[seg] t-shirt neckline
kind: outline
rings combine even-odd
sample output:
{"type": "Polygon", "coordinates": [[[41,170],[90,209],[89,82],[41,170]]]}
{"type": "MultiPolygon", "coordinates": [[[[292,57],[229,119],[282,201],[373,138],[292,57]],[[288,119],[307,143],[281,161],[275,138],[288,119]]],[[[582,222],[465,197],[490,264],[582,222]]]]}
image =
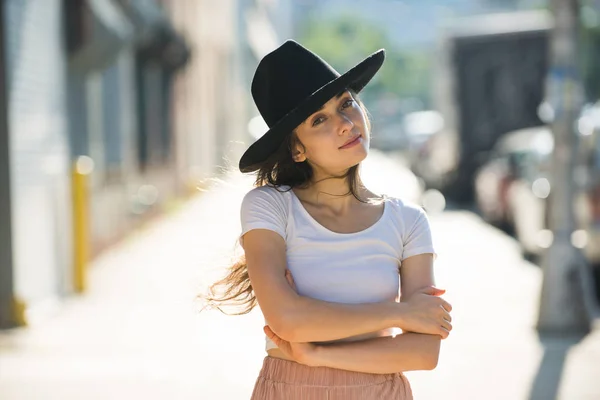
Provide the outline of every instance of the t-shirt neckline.
{"type": "Polygon", "coordinates": [[[360,231],[348,233],[342,233],[333,231],[319,223],[306,209],[300,200],[296,195],[294,191],[290,187],[289,191],[292,197],[292,201],[296,203],[302,214],[315,226],[319,229],[328,233],[328,234],[346,237],[358,235],[365,234],[373,230],[382,223],[387,215],[388,211],[388,199],[386,195],[382,195],[384,208],[383,212],[378,220],[368,227],[360,231]]]}

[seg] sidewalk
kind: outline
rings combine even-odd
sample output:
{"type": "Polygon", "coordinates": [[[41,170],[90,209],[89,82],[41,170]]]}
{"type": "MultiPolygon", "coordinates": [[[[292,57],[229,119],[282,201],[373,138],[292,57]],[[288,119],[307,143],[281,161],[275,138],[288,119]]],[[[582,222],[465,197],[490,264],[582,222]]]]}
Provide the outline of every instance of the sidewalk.
{"type": "Polygon", "coordinates": [[[412,372],[407,374],[416,393],[423,399],[524,399],[547,400],[557,398],[567,400],[600,399],[600,332],[593,332],[578,344],[568,339],[540,340],[535,330],[542,276],[540,268],[521,259],[516,241],[505,234],[486,225],[476,216],[468,212],[448,212],[431,218],[439,255],[436,265],[436,276],[438,285],[448,290],[446,297],[453,306],[453,332],[443,344],[438,367],[435,371],[412,372]]]}
{"type": "MultiPolygon", "coordinates": [[[[137,233],[96,260],[90,272],[90,290],[84,295],[67,300],[56,315],[29,328],[0,333],[0,399],[5,400],[43,399],[202,399],[219,400],[248,398],[264,356],[263,319],[258,309],[246,316],[228,317],[214,311],[198,313],[194,297],[207,284],[220,276],[223,266],[230,264],[239,227],[239,204],[243,195],[251,186],[252,180],[234,173],[227,180],[215,183],[214,188],[189,202],[174,214],[137,233]]],[[[431,216],[435,243],[439,253],[436,269],[437,285],[448,290],[446,298],[453,304],[453,334],[444,343],[437,370],[408,373],[416,399],[600,399],[600,333],[594,332],[577,344],[571,345],[567,339],[541,343],[534,330],[541,280],[540,269],[521,259],[515,240],[486,225],[470,212],[448,212],[431,216]]],[[[393,184],[387,195],[418,196],[411,177],[392,160],[373,153],[364,169],[365,179],[376,192],[378,185],[393,184]]]]}

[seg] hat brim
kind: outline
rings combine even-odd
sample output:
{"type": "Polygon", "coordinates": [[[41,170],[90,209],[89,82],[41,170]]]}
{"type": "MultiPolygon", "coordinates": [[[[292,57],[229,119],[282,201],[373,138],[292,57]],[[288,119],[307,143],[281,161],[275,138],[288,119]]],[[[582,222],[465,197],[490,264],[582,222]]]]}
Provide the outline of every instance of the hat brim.
{"type": "Polygon", "coordinates": [[[358,93],[365,87],[381,67],[385,58],[385,51],[381,49],[368,57],[346,72],[314,92],[297,107],[283,117],[247,149],[240,159],[239,168],[241,172],[251,172],[259,169],[259,164],[263,162],[277,150],[283,141],[286,135],[291,133],[294,129],[333,97],[338,94],[344,89],[348,88],[358,93]]]}

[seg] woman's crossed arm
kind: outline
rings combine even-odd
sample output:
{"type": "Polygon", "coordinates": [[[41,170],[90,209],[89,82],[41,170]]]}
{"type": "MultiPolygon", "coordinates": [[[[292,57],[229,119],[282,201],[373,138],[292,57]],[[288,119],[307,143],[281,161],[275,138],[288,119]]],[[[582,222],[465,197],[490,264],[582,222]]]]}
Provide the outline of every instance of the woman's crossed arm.
{"type": "MultiPolygon", "coordinates": [[[[405,332],[394,337],[375,338],[356,342],[349,342],[321,345],[316,345],[308,343],[291,343],[282,339],[266,328],[266,332],[283,351],[301,363],[313,366],[321,366],[370,373],[389,373],[416,370],[429,370],[436,367],[438,359],[442,335],[435,335],[410,332],[405,332]]],[[[401,268],[402,295],[401,302],[405,302],[416,296],[422,296],[422,287],[434,286],[432,254],[425,254],[411,257],[405,260],[401,268]]],[[[452,328],[449,317],[443,324],[444,338],[452,328]]]]}
{"type": "MultiPolygon", "coordinates": [[[[281,236],[274,232],[264,229],[256,229],[244,234],[244,246],[248,271],[256,297],[269,326],[278,337],[291,342],[326,342],[378,331],[393,327],[399,327],[403,329],[443,335],[444,331],[440,327],[444,317],[440,304],[450,307],[444,300],[431,295],[439,294],[434,288],[428,287],[429,295],[422,294],[422,298],[406,303],[386,302],[366,304],[345,304],[326,302],[298,295],[289,284],[285,275],[287,267],[285,242],[281,236]]],[[[431,280],[422,280],[423,286],[430,285],[431,280]]],[[[413,263],[409,259],[405,261],[408,266],[413,263]]],[[[417,282],[409,277],[416,287],[417,282]]]]}

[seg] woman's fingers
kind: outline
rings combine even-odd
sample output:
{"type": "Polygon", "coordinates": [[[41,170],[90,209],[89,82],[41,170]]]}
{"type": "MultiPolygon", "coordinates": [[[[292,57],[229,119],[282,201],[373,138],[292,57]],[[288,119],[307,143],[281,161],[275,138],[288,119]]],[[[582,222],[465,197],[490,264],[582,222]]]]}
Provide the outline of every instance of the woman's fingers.
{"type": "Polygon", "coordinates": [[[440,336],[444,339],[448,338],[450,333],[449,330],[444,327],[440,327],[440,336]]]}
{"type": "Polygon", "coordinates": [[[442,328],[443,328],[449,332],[452,330],[452,325],[448,322],[444,321],[442,324],[442,328]]]}
{"type": "Polygon", "coordinates": [[[271,340],[274,335],[275,337],[275,333],[271,330],[269,326],[265,326],[264,325],[263,330],[267,336],[268,336],[271,340]]]}
{"type": "Polygon", "coordinates": [[[443,295],[446,291],[445,289],[441,289],[433,286],[427,286],[429,287],[425,287],[420,290],[421,293],[433,296],[439,296],[443,295]]]}
{"type": "Polygon", "coordinates": [[[295,281],[294,283],[293,277],[290,270],[288,269],[286,269],[285,276],[288,283],[292,288],[294,291],[298,291],[296,289],[295,281]]]}
{"type": "Polygon", "coordinates": [[[448,322],[452,322],[452,318],[449,312],[442,308],[443,309],[442,314],[442,318],[448,321],[448,322]]]}
{"type": "Polygon", "coordinates": [[[452,307],[451,304],[446,301],[442,299],[441,305],[447,312],[451,312],[452,311],[452,307]]]}
{"type": "Polygon", "coordinates": [[[291,343],[281,338],[271,330],[268,325],[264,326],[263,330],[267,336],[271,339],[276,346],[288,356],[294,358],[294,352],[291,343]]]}
{"type": "Polygon", "coordinates": [[[281,342],[281,338],[280,338],[272,331],[268,325],[266,326],[264,326],[263,330],[268,337],[277,345],[279,346],[281,342]]]}
{"type": "Polygon", "coordinates": [[[452,330],[452,324],[451,326],[452,318],[448,311],[442,307],[442,318],[441,327],[444,332],[445,336],[444,338],[448,337],[449,332],[452,330]]]}

